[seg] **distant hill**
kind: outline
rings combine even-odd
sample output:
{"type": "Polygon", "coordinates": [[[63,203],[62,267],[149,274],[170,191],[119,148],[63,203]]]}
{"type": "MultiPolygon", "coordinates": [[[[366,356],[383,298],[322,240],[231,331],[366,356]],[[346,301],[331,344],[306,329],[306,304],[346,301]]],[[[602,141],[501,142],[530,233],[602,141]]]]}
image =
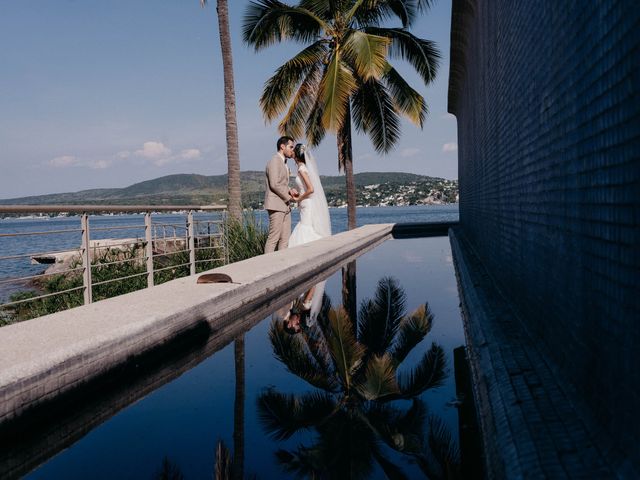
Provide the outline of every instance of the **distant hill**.
{"type": "MultiPolygon", "coordinates": [[[[227,175],[207,176],[195,174],[176,174],[145,181],[121,188],[83,190],[76,192],[43,195],[6,199],[0,199],[0,204],[67,204],[168,205],[193,204],[197,205],[216,204],[227,204],[227,175]]],[[[457,192],[457,182],[439,178],[407,173],[391,172],[366,172],[353,175],[358,192],[363,191],[365,186],[378,185],[392,186],[409,185],[423,185],[430,188],[443,184],[454,184],[457,192]]],[[[246,171],[241,173],[241,185],[244,204],[254,207],[260,207],[264,194],[264,171],[246,171]]],[[[330,204],[339,205],[344,202],[345,176],[322,176],[321,179],[330,204]]]]}

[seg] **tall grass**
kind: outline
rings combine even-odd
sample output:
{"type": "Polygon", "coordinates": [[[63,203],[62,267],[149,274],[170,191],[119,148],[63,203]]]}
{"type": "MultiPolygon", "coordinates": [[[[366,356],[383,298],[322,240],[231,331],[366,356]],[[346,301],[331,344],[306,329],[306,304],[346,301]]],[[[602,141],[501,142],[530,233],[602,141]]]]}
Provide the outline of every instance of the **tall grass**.
{"type": "Polygon", "coordinates": [[[228,249],[229,263],[232,263],[254,257],[263,254],[268,232],[257,220],[253,210],[249,210],[243,214],[243,220],[227,219],[225,223],[225,234],[228,249]]]}

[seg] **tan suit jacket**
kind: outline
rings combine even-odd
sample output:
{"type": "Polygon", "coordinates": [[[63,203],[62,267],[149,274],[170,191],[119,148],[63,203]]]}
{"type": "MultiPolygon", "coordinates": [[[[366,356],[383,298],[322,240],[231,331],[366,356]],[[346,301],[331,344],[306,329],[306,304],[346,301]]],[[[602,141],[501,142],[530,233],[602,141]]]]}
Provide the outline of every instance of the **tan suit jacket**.
{"type": "Polygon", "coordinates": [[[266,169],[266,188],[264,204],[264,209],[268,210],[286,212],[290,212],[289,199],[290,201],[289,188],[289,170],[277,152],[268,163],[266,169]]]}

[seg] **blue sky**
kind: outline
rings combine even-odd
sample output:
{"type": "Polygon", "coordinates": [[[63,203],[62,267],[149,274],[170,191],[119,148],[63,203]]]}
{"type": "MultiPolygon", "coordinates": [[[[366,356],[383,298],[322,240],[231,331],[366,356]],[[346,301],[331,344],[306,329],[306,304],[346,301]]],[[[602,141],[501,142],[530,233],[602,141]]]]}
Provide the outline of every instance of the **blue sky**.
{"type": "MultiPolygon", "coordinates": [[[[173,173],[224,174],[226,167],[222,68],[214,0],[203,10],[197,0],[112,0],[106,1],[54,0],[0,0],[0,193],[0,198],[5,198],[97,188],[119,187],[173,173]]],[[[438,42],[443,58],[437,82],[426,88],[408,65],[395,64],[415,88],[426,97],[430,112],[423,130],[404,122],[399,146],[389,155],[377,154],[366,137],[357,137],[354,142],[354,171],[402,171],[457,179],[456,119],[446,112],[449,58],[450,0],[438,0],[434,8],[415,23],[412,33],[438,42]]],[[[248,0],[229,0],[242,170],[262,170],[275,148],[277,123],[265,124],[257,102],[265,82],[281,64],[301,48],[298,44],[277,45],[257,53],[243,44],[241,37],[242,20],[248,0]]],[[[338,174],[335,136],[329,134],[315,153],[322,174],[338,174]]]]}

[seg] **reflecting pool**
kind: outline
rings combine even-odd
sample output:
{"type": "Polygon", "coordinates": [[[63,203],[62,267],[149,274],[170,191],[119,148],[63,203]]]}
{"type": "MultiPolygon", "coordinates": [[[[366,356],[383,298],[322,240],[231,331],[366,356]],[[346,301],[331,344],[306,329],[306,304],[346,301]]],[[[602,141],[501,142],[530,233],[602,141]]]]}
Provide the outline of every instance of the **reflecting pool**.
{"type": "MultiPolygon", "coordinates": [[[[292,478],[297,473],[318,473],[334,479],[343,468],[350,468],[352,478],[380,478],[384,472],[401,471],[408,478],[419,478],[430,469],[442,468],[443,458],[457,469],[458,420],[453,349],[465,344],[456,283],[448,237],[390,240],[358,258],[350,270],[355,278],[354,284],[344,283],[340,268],[312,291],[291,292],[275,312],[229,343],[211,346],[199,337],[193,337],[202,344],[162,365],[133,394],[122,384],[113,386],[123,393],[94,400],[95,410],[81,413],[67,437],[79,439],[48,459],[29,474],[26,478],[215,478],[216,468],[221,478],[232,478],[233,469],[240,469],[244,478],[292,478]],[[356,323],[351,317],[358,310],[356,323]]],[[[120,382],[138,381],[125,377],[120,382]]]]}

